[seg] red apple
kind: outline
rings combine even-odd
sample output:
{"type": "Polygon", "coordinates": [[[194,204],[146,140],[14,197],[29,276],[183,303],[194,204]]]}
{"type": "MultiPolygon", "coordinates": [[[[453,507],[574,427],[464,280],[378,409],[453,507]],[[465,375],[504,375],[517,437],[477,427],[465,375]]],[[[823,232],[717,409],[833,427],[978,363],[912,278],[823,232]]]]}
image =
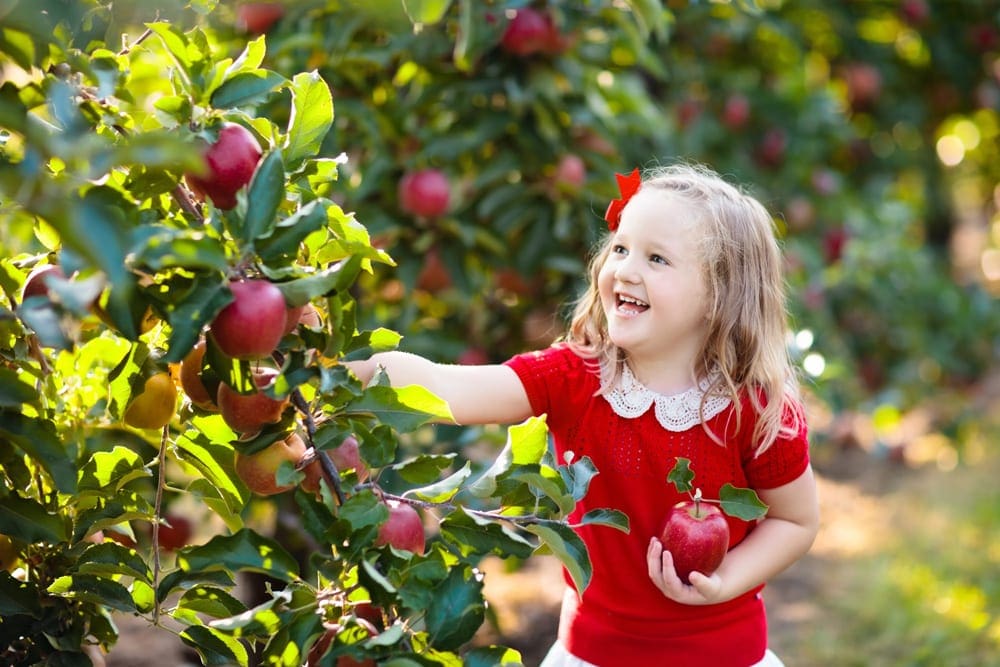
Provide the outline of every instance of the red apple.
{"type": "Polygon", "coordinates": [[[58,265],[52,264],[38,265],[28,274],[22,289],[22,301],[35,296],[48,296],[49,292],[48,282],[50,277],[54,277],[65,280],[66,276],[58,265]]]}
{"type": "Polygon", "coordinates": [[[290,333],[296,329],[300,323],[312,329],[321,327],[322,322],[318,310],[310,303],[301,306],[287,308],[284,334],[290,333]]]}
{"type": "Polygon", "coordinates": [[[158,539],[160,548],[170,551],[179,549],[182,547],[187,546],[194,530],[192,524],[187,518],[172,514],[167,514],[164,518],[166,522],[160,524],[158,532],[158,539]]]}
{"type": "Polygon", "coordinates": [[[259,35],[266,32],[284,15],[285,9],[284,4],[277,2],[248,2],[236,7],[236,28],[242,32],[254,35],[259,35]]]}
{"type": "Polygon", "coordinates": [[[406,173],[399,182],[398,189],[398,196],[401,209],[411,214],[430,218],[437,217],[447,212],[450,202],[450,184],[446,174],[433,168],[418,171],[406,173]]]}
{"type": "Polygon", "coordinates": [[[677,574],[684,583],[689,583],[689,576],[693,570],[710,576],[721,563],[728,549],[729,543],[729,528],[725,516],[717,506],[701,501],[682,501],[673,507],[668,514],[661,531],[660,540],[666,550],[670,551],[677,574]]]}
{"type": "Polygon", "coordinates": [[[259,495],[270,496],[292,489],[294,485],[278,485],[275,475],[283,461],[287,461],[294,467],[306,452],[306,446],[301,437],[294,433],[285,439],[274,443],[264,449],[249,455],[236,454],[235,469],[237,474],[250,490],[259,495]]]}
{"type": "Polygon", "coordinates": [[[750,117],[751,111],[751,107],[749,99],[744,94],[734,93],[727,98],[725,102],[722,114],[722,121],[725,126],[731,129],[739,129],[745,126],[750,117]]]}
{"type": "Polygon", "coordinates": [[[203,362],[206,346],[206,341],[200,340],[181,362],[179,376],[181,387],[193,405],[207,411],[218,412],[218,407],[215,402],[213,395],[205,385],[201,377],[203,362]]]}
{"type": "Polygon", "coordinates": [[[775,168],[781,165],[784,161],[787,148],[787,134],[782,128],[772,128],[766,132],[757,148],[756,157],[759,163],[768,167],[775,168]]]}
{"type": "Polygon", "coordinates": [[[281,291],[274,285],[266,280],[250,279],[229,284],[234,300],[219,312],[211,323],[209,331],[221,351],[228,356],[237,359],[256,359],[270,355],[277,346],[285,332],[287,307],[281,291]]]}
{"type": "MultiPolygon", "coordinates": [[[[331,629],[324,632],[313,645],[307,655],[306,667],[317,667],[323,663],[322,658],[329,649],[331,644],[337,633],[336,630],[331,629]]],[[[359,660],[347,655],[343,655],[338,657],[335,663],[335,667],[376,667],[376,662],[370,658],[364,658],[359,660]]]]}
{"type": "Polygon", "coordinates": [[[863,62],[856,62],[848,65],[844,71],[844,79],[846,83],[848,100],[853,110],[865,110],[871,107],[881,95],[882,85],[882,76],[878,68],[871,64],[863,62]]]}
{"type": "MultiPolygon", "coordinates": [[[[246,395],[240,394],[224,382],[220,382],[216,402],[223,419],[235,432],[243,434],[254,433],[260,430],[264,425],[280,421],[282,413],[290,401],[289,397],[278,399],[271,398],[261,391],[246,395]]],[[[254,371],[254,380],[258,388],[266,388],[278,373],[275,369],[264,368],[254,371]]]]}
{"type": "MultiPolygon", "coordinates": [[[[355,436],[349,435],[336,448],[324,450],[330,458],[336,469],[340,472],[348,471],[353,469],[359,481],[364,481],[369,477],[370,471],[360,455],[360,449],[358,441],[355,436]]],[[[320,481],[322,477],[322,465],[319,460],[315,460],[303,469],[306,478],[300,483],[304,490],[318,495],[320,491],[320,481]]]]}
{"type": "Polygon", "coordinates": [[[425,552],[425,535],[422,520],[417,510],[410,504],[397,501],[387,501],[389,516],[386,522],[381,525],[375,542],[376,546],[389,545],[398,549],[409,551],[421,555],[425,552]]]}
{"type": "Polygon", "coordinates": [[[432,293],[437,293],[451,287],[453,283],[448,267],[444,263],[438,250],[432,247],[425,254],[421,269],[416,279],[416,288],[432,293]]]}
{"type": "Polygon", "coordinates": [[[515,55],[524,56],[546,51],[552,42],[552,34],[554,30],[550,17],[532,8],[526,7],[516,11],[506,28],[501,38],[501,45],[503,49],[515,55]]]}
{"type": "Polygon", "coordinates": [[[823,240],[823,244],[824,258],[828,264],[833,264],[837,262],[842,258],[844,250],[850,238],[849,232],[844,227],[837,227],[828,230],[824,233],[823,240]]]}
{"type": "Polygon", "coordinates": [[[927,0],[902,0],[899,9],[901,15],[908,24],[916,26],[920,26],[924,24],[930,16],[930,9],[927,0]]]}
{"type": "Polygon", "coordinates": [[[587,174],[585,162],[580,156],[573,154],[566,154],[561,158],[556,167],[554,178],[554,183],[557,191],[570,194],[578,193],[585,183],[587,174]]]}
{"type": "Polygon", "coordinates": [[[217,140],[206,149],[204,155],[205,171],[202,175],[186,174],[185,179],[195,194],[202,198],[209,197],[218,208],[227,210],[236,207],[236,193],[250,182],[262,154],[261,146],[251,132],[242,126],[235,123],[224,123],[220,131],[217,140]]]}

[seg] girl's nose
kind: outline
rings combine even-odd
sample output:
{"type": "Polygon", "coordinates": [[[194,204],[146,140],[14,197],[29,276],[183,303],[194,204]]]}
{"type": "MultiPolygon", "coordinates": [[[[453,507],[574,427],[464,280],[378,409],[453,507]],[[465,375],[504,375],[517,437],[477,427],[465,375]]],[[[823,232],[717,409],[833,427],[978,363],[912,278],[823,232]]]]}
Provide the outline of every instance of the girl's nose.
{"type": "Polygon", "coordinates": [[[622,259],[617,265],[615,269],[615,278],[621,282],[632,283],[638,282],[638,273],[636,265],[631,256],[629,256],[622,259]]]}

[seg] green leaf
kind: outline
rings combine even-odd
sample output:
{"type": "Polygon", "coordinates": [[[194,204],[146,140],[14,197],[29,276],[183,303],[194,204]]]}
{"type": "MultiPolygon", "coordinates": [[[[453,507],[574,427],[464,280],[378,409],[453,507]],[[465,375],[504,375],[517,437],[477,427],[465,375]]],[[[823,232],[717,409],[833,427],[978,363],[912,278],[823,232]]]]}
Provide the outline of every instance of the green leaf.
{"type": "Polygon", "coordinates": [[[74,463],[68,455],[52,421],[28,417],[21,414],[5,410],[0,410],[0,437],[9,440],[26,453],[50,475],[57,489],[62,493],[72,494],[77,491],[77,472],[74,463]]]}
{"type": "Polygon", "coordinates": [[[285,590],[272,592],[272,599],[232,616],[211,621],[210,627],[237,636],[245,637],[249,636],[270,637],[281,627],[282,619],[274,609],[275,605],[287,605],[292,599],[291,591],[285,590]]]}
{"type": "Polygon", "coordinates": [[[421,454],[393,466],[392,469],[397,471],[404,480],[413,483],[428,483],[439,478],[440,474],[454,463],[456,453],[438,455],[430,454],[421,454]]]}
{"type": "Polygon", "coordinates": [[[223,272],[228,268],[227,258],[222,245],[218,240],[206,236],[204,232],[193,230],[176,230],[162,227],[158,232],[146,238],[143,244],[135,253],[135,264],[145,266],[157,271],[173,268],[200,269],[223,272]]]}
{"type": "Polygon", "coordinates": [[[598,508],[587,512],[581,517],[579,525],[602,525],[611,527],[617,529],[626,534],[630,533],[630,521],[628,516],[621,511],[607,508],[598,508]]]}
{"type": "Polygon", "coordinates": [[[433,421],[454,421],[446,403],[426,389],[418,385],[395,388],[382,386],[368,387],[360,397],[349,402],[343,409],[346,414],[360,414],[373,416],[379,421],[390,426],[400,432],[408,432],[433,421]]]}
{"type": "Polygon", "coordinates": [[[402,0],[403,4],[408,16],[413,23],[418,24],[434,24],[442,20],[451,5],[451,0],[402,0]]]}
{"type": "Polygon", "coordinates": [[[406,494],[413,495],[428,502],[444,502],[452,498],[471,475],[471,461],[466,461],[462,468],[445,478],[435,483],[418,488],[409,490],[406,494]]]}
{"type": "Polygon", "coordinates": [[[175,613],[175,617],[181,612],[190,612],[194,614],[203,614],[215,618],[225,618],[246,612],[246,605],[222,588],[208,585],[197,585],[186,591],[179,599],[175,613]]]}
{"type": "Polygon", "coordinates": [[[203,584],[210,584],[222,587],[230,588],[236,584],[231,573],[222,569],[216,570],[188,571],[180,569],[175,569],[164,576],[157,589],[157,599],[164,600],[177,589],[188,589],[194,585],[203,584]]]}
{"type": "Polygon", "coordinates": [[[47,589],[49,593],[67,598],[110,607],[123,612],[133,612],[137,611],[135,603],[128,589],[120,583],[101,576],[82,574],[59,576],[47,589]]]}
{"type": "Polygon", "coordinates": [[[212,666],[229,667],[234,664],[244,667],[248,664],[249,657],[246,649],[239,639],[227,635],[221,632],[202,625],[191,625],[179,634],[183,642],[194,649],[200,655],[203,665],[212,666]]]}
{"type": "MultiPolygon", "coordinates": [[[[226,503],[229,513],[238,514],[250,499],[249,493],[239,481],[234,468],[234,452],[230,446],[195,430],[190,429],[176,439],[178,457],[198,470],[206,481],[212,485],[226,503]]],[[[213,420],[209,418],[199,418],[195,421],[199,428],[213,420]]]]}
{"type": "Polygon", "coordinates": [[[324,139],[333,122],[334,113],[332,96],[327,84],[316,71],[306,73],[299,73],[293,79],[291,87],[292,95],[292,111],[289,123],[284,153],[289,168],[293,170],[305,159],[318,156],[324,139]]]}
{"type": "Polygon", "coordinates": [[[511,648],[500,646],[479,646],[465,653],[462,657],[464,667],[513,667],[523,665],[522,657],[519,651],[511,648]]]}
{"type": "Polygon", "coordinates": [[[460,550],[464,556],[492,554],[504,557],[511,556],[526,558],[536,549],[535,545],[512,529],[509,522],[501,519],[491,519],[469,512],[464,507],[462,512],[452,512],[443,519],[440,526],[441,536],[460,550]]]}
{"type": "Polygon", "coordinates": [[[592,576],[592,568],[586,546],[574,530],[561,522],[553,521],[547,521],[536,524],[525,525],[525,530],[538,536],[542,541],[560,561],[569,573],[577,591],[581,595],[587,587],[592,576]]]}
{"type": "Polygon", "coordinates": [[[32,582],[23,582],[15,578],[5,570],[0,570],[0,617],[10,618],[16,615],[25,614],[39,619],[42,614],[42,608],[40,604],[40,596],[36,585],[32,582]]]}
{"type": "Polygon", "coordinates": [[[146,27],[150,29],[154,34],[158,35],[168,52],[179,65],[185,70],[190,70],[192,63],[188,53],[188,39],[180,30],[170,23],[164,22],[157,22],[153,23],[147,23],[146,27]]]}
{"type": "Polygon", "coordinates": [[[473,636],[485,619],[485,606],[482,596],[483,584],[477,577],[465,568],[454,567],[449,573],[448,578],[433,591],[432,603],[426,611],[424,620],[431,644],[436,648],[443,650],[453,650],[458,648],[473,636]]]}
{"type": "Polygon", "coordinates": [[[99,490],[112,485],[116,492],[135,479],[152,476],[152,472],[138,454],[126,447],[116,446],[109,452],[95,452],[80,472],[79,490],[99,490]]]}
{"type": "Polygon", "coordinates": [[[123,575],[136,578],[143,581],[151,582],[153,576],[149,567],[137,551],[112,542],[105,542],[90,547],[82,554],[77,562],[76,568],[78,573],[110,577],[117,575],[123,575]]]}
{"type": "Polygon", "coordinates": [[[485,471],[477,480],[466,488],[473,495],[480,498],[492,497],[496,492],[498,478],[506,473],[515,465],[536,465],[540,463],[547,449],[547,425],[544,417],[532,417],[521,424],[509,427],[507,435],[507,442],[489,469],[485,471]]]}
{"type": "Polygon", "coordinates": [[[177,566],[187,572],[224,568],[233,571],[252,571],[262,573],[284,581],[292,581],[297,578],[298,562],[281,545],[249,529],[243,529],[230,536],[216,536],[204,545],[186,548],[179,551],[177,555],[177,566]]]}
{"type": "Polygon", "coordinates": [[[24,403],[37,404],[38,400],[38,394],[32,386],[22,381],[13,370],[6,368],[0,368],[0,408],[12,408],[19,409],[24,403]]]}
{"type": "Polygon", "coordinates": [[[258,166],[250,183],[247,197],[248,205],[243,232],[245,241],[252,243],[259,237],[268,236],[273,232],[276,213],[285,196],[284,181],[284,171],[281,152],[276,150],[267,154],[258,166]]]}
{"type": "Polygon", "coordinates": [[[287,82],[286,78],[275,72],[267,70],[257,70],[237,73],[219,86],[211,95],[211,104],[214,108],[221,109],[234,108],[252,105],[261,102],[269,95],[287,82]]]}
{"type": "Polygon", "coordinates": [[[69,532],[67,524],[62,516],[49,513],[45,507],[33,500],[16,496],[7,496],[0,505],[0,534],[5,534],[30,543],[57,543],[67,540],[69,532]]]}
{"type": "Polygon", "coordinates": [[[286,302],[292,305],[302,305],[316,298],[347,289],[354,281],[360,269],[362,258],[352,257],[304,278],[279,283],[275,285],[281,290],[286,302]]]}
{"type": "Polygon", "coordinates": [[[308,203],[286,219],[276,224],[272,234],[257,239],[255,246],[260,257],[266,262],[289,257],[294,257],[298,252],[300,243],[310,234],[324,227],[328,218],[322,202],[317,199],[308,203]]]}
{"type": "Polygon", "coordinates": [[[676,457],[676,464],[668,474],[667,479],[667,483],[673,483],[679,493],[689,493],[693,487],[692,482],[695,476],[693,471],[690,468],[690,460],[682,457],[676,457]]]}
{"type": "Polygon", "coordinates": [[[763,518],[768,511],[768,507],[752,489],[735,487],[731,483],[727,483],[720,488],[720,498],[722,510],[729,515],[747,521],[753,521],[763,518]]]}

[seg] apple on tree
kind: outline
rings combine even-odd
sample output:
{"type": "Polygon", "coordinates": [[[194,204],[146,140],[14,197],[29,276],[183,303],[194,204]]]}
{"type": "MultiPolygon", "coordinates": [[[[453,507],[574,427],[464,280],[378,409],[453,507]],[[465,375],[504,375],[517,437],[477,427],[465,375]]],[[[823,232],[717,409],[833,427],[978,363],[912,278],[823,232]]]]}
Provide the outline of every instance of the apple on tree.
{"type": "Polygon", "coordinates": [[[212,392],[207,388],[201,375],[206,345],[205,340],[200,340],[185,357],[181,363],[179,377],[182,389],[188,397],[193,405],[203,410],[211,412],[218,412],[219,410],[212,392]]]}
{"type": "Polygon", "coordinates": [[[35,296],[48,296],[49,292],[49,287],[48,282],[50,277],[55,277],[61,279],[66,279],[66,277],[60,266],[53,264],[38,265],[28,274],[22,289],[22,301],[35,296]]]}
{"type": "Polygon", "coordinates": [[[438,169],[426,169],[405,173],[398,185],[398,195],[400,206],[402,210],[413,215],[430,218],[438,217],[446,213],[450,204],[450,196],[451,188],[447,176],[438,169]]]}
{"type": "Polygon", "coordinates": [[[288,307],[286,313],[286,322],[283,334],[288,334],[295,330],[299,324],[304,325],[309,328],[315,329],[321,327],[322,321],[318,309],[310,303],[300,306],[288,307]]]}
{"type": "Polygon", "coordinates": [[[220,382],[216,400],[221,415],[226,424],[237,433],[248,434],[260,431],[265,425],[279,422],[283,412],[290,402],[289,396],[275,400],[260,390],[268,387],[278,374],[277,370],[270,368],[259,368],[252,372],[258,391],[248,394],[241,394],[224,382],[220,382]]]}
{"type": "Polygon", "coordinates": [[[126,408],[122,419],[127,425],[141,429],[162,429],[170,420],[175,413],[177,393],[175,383],[168,372],[157,372],[147,378],[144,383],[143,391],[132,399],[126,408]]]}
{"type": "Polygon", "coordinates": [[[292,433],[286,439],[278,441],[259,451],[252,454],[237,453],[235,460],[235,472],[251,491],[259,495],[268,496],[284,492],[294,488],[294,485],[279,485],[276,479],[276,474],[283,461],[295,467],[306,452],[305,442],[298,434],[292,433]]]}
{"type": "Polygon", "coordinates": [[[508,24],[501,38],[501,45],[503,49],[512,54],[519,56],[526,56],[538,53],[558,53],[565,49],[566,45],[555,25],[550,15],[528,7],[518,9],[508,24]]]}
{"type": "Polygon", "coordinates": [[[204,153],[205,169],[203,174],[186,173],[185,179],[189,186],[199,198],[209,197],[217,208],[227,210],[234,208],[237,202],[236,193],[250,182],[262,155],[262,150],[260,144],[251,132],[241,125],[234,123],[224,123],[219,132],[216,141],[208,146],[204,153]]]}
{"type": "MultiPolygon", "coordinates": [[[[349,435],[335,448],[324,450],[330,458],[335,468],[340,472],[345,472],[349,470],[354,470],[359,482],[363,482],[369,477],[370,471],[360,455],[359,442],[355,436],[349,435]]],[[[303,490],[318,495],[320,494],[320,481],[322,477],[322,463],[318,460],[314,460],[305,467],[302,471],[305,477],[301,484],[303,490]]]]}
{"type": "Polygon", "coordinates": [[[234,359],[257,359],[269,356],[278,345],[285,332],[288,307],[280,290],[271,282],[261,279],[249,279],[230,283],[229,287],[234,299],[217,314],[209,326],[210,335],[223,353],[234,359]]]}
{"type": "Polygon", "coordinates": [[[389,511],[388,519],[379,528],[375,543],[376,546],[388,545],[397,549],[409,551],[422,556],[425,552],[426,540],[422,520],[417,510],[410,504],[394,500],[387,500],[386,504],[389,511]]]}
{"type": "Polygon", "coordinates": [[[188,545],[193,532],[193,526],[190,520],[185,517],[174,514],[167,514],[158,529],[158,541],[160,548],[170,551],[176,550],[188,545]]]}
{"type": "Polygon", "coordinates": [[[285,6],[279,2],[246,2],[236,7],[236,27],[242,32],[254,35],[259,35],[268,31],[285,13],[285,6]]]}

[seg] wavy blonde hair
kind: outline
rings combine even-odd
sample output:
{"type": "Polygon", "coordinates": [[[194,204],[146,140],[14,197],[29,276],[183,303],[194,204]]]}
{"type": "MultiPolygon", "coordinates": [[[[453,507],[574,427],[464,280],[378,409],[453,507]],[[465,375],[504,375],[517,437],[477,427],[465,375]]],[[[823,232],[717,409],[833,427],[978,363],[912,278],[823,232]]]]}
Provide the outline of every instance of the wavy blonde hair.
{"type": "MultiPolygon", "coordinates": [[[[801,427],[798,384],[787,350],[787,316],[780,250],[775,236],[773,219],[761,203],[704,166],[681,164],[656,168],[644,175],[641,191],[658,190],[701,212],[699,219],[705,232],[700,246],[702,265],[709,298],[707,334],[696,359],[695,373],[711,382],[701,404],[710,396],[724,395],[732,400],[739,425],[741,397],[746,395],[758,417],[753,436],[761,453],[780,437],[792,437],[801,427]]],[[[597,277],[613,246],[614,234],[609,234],[590,261],[588,288],[576,304],[566,340],[580,356],[593,359],[600,365],[601,393],[614,386],[621,376],[626,354],[608,339],[607,323],[597,286],[597,277]]],[[[723,445],[720,435],[709,432],[713,439],[723,445]]]]}

